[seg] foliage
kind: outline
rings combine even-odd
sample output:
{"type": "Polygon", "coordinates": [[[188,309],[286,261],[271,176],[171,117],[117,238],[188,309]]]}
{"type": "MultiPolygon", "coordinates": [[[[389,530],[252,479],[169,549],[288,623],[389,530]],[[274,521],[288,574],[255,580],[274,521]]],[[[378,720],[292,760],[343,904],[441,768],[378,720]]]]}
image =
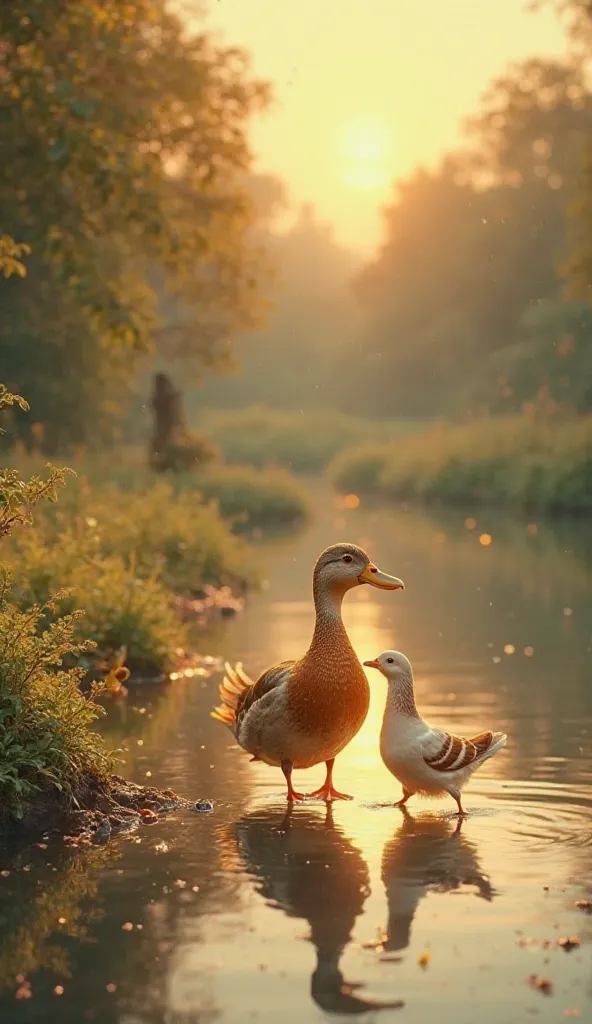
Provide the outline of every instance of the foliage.
{"type": "MultiPolygon", "coordinates": [[[[66,469],[59,469],[48,465],[49,474],[45,480],[38,475],[34,475],[24,482],[17,470],[4,468],[0,469],[0,538],[7,535],[17,525],[31,524],[32,520],[32,508],[44,497],[54,502],[57,498],[57,487],[65,483],[66,469]]],[[[10,393],[4,384],[0,384],[0,412],[15,405],[25,412],[30,407],[21,396],[10,393]]]]}
{"type": "Polygon", "coordinates": [[[309,409],[296,412],[257,406],[229,411],[208,409],[202,412],[200,421],[214,442],[219,446],[226,461],[230,463],[246,463],[259,467],[280,465],[299,473],[313,473],[324,469],[338,452],[360,440],[384,438],[395,432],[415,429],[414,423],[374,421],[341,413],[331,409],[309,409]]]}
{"type": "Polygon", "coordinates": [[[357,410],[388,415],[444,415],[491,410],[520,411],[524,403],[536,402],[541,389],[568,407],[588,410],[590,397],[578,386],[587,365],[591,338],[587,322],[573,334],[582,305],[565,300],[559,271],[566,251],[566,206],[578,182],[583,148],[592,126],[592,101],[583,70],[569,61],[532,59],[514,67],[493,82],[470,124],[471,148],[445,160],[436,171],[420,171],[398,186],[393,202],[385,212],[384,242],[376,257],[364,267],[355,284],[366,319],[360,342],[352,351],[349,392],[357,410]],[[539,306],[552,315],[539,349],[532,333],[533,314],[539,306]],[[557,387],[557,373],[570,375],[570,385],[562,389],[557,387]],[[573,343],[566,358],[558,349],[569,334],[573,343]],[[513,380],[505,380],[506,370],[491,371],[511,364],[513,380]]]}
{"type": "MultiPolygon", "coordinates": [[[[111,521],[118,507],[127,508],[128,495],[134,495],[135,504],[130,504],[130,518],[141,524],[147,518],[151,530],[159,534],[158,519],[166,532],[170,518],[179,515],[184,522],[180,542],[186,551],[196,551],[203,545],[204,563],[194,564],[185,556],[188,579],[199,579],[203,569],[209,582],[255,582],[249,548],[243,543],[233,543],[232,535],[253,528],[286,528],[307,518],[309,507],[307,493],[288,472],[277,469],[259,470],[253,467],[215,464],[199,473],[178,473],[154,485],[154,476],[145,468],[143,452],[134,448],[121,449],[117,465],[108,455],[84,455],[74,460],[82,488],[90,487],[91,500],[87,492],[80,500],[80,513],[84,518],[90,507],[111,521]],[[224,523],[214,510],[204,507],[204,501],[219,506],[224,523]],[[212,579],[208,574],[211,566],[218,566],[212,579]],[[111,508],[111,512],[101,512],[105,505],[111,508]]],[[[68,487],[62,506],[72,500],[75,490],[68,487]]],[[[159,557],[165,540],[153,538],[159,557]]],[[[137,556],[141,560],[148,555],[144,551],[137,556]]],[[[78,497],[71,514],[78,506],[78,497]]],[[[172,536],[178,536],[176,526],[172,536]]]]}
{"type": "MultiPolygon", "coordinates": [[[[228,337],[255,322],[257,299],[257,258],[248,236],[251,207],[242,184],[251,159],[244,130],[250,115],[267,101],[267,88],[250,77],[244,52],[218,46],[208,35],[191,33],[165,0],[61,0],[56,4],[17,0],[0,8],[1,79],[0,84],[0,222],[7,235],[30,248],[26,279],[0,281],[0,334],[4,371],[11,385],[26,390],[43,431],[42,445],[49,452],[67,443],[96,439],[108,428],[134,367],[134,357],[156,341],[163,352],[183,355],[197,366],[220,364],[228,359],[228,337]]],[[[17,420],[16,429],[33,441],[28,425],[17,420]]]]}
{"type": "Polygon", "coordinates": [[[218,466],[201,475],[196,482],[199,492],[206,501],[214,501],[222,516],[231,520],[237,532],[288,529],[306,522],[309,514],[309,502],[307,493],[287,471],[280,468],[259,470],[246,465],[242,466],[218,466]]]}
{"type": "Polygon", "coordinates": [[[27,245],[17,243],[9,236],[0,234],[0,274],[6,278],[16,275],[23,278],[26,274],[26,269],[21,258],[31,252],[27,245]]]}
{"type": "Polygon", "coordinates": [[[196,488],[175,492],[171,483],[161,482],[143,489],[126,491],[101,481],[97,472],[94,484],[80,476],[66,492],[59,508],[37,516],[35,529],[14,538],[6,552],[17,577],[14,599],[22,609],[34,602],[45,602],[54,591],[69,587],[68,594],[59,603],[60,614],[80,606],[86,611],[78,626],[76,635],[89,637],[98,645],[92,663],[125,646],[130,668],[146,671],[164,671],[172,665],[177,649],[187,643],[186,630],[173,611],[171,596],[176,593],[197,595],[204,584],[240,586],[257,581],[256,565],[245,542],[233,534],[212,505],[204,505],[196,488]]]}
{"type": "Polygon", "coordinates": [[[77,626],[81,613],[58,617],[44,630],[41,625],[48,613],[56,614],[57,604],[52,601],[44,607],[37,605],[22,611],[10,603],[9,578],[4,573],[0,586],[0,789],[1,806],[18,817],[22,815],[25,803],[44,785],[56,788],[65,800],[72,800],[76,794],[76,781],[87,772],[102,774],[108,770],[109,760],[101,740],[90,728],[101,710],[93,700],[82,695],[78,685],[84,669],[59,670],[66,657],[77,657],[89,651],[93,645],[76,639],[77,626]]]}
{"type": "MultiPolygon", "coordinates": [[[[107,771],[109,759],[101,741],[90,728],[101,710],[91,697],[86,699],[79,690],[83,668],[62,668],[64,660],[84,658],[95,645],[77,635],[81,613],[73,608],[67,616],[57,615],[57,599],[47,595],[43,603],[20,609],[11,590],[11,578],[5,566],[0,564],[0,797],[1,818],[7,815],[21,816],[28,800],[42,787],[54,787],[65,801],[74,799],[78,780],[88,771],[98,777],[107,771]]],[[[24,481],[15,469],[0,469],[0,537],[6,537],[16,527],[31,524],[31,510],[43,498],[55,499],[56,487],[64,482],[64,471],[50,468],[48,479],[42,480],[38,475],[24,481]]],[[[28,403],[0,384],[0,410],[16,405],[25,410],[28,403]]]]}
{"type": "Polygon", "coordinates": [[[523,416],[476,420],[459,427],[435,427],[421,434],[400,439],[387,444],[362,447],[344,453],[331,467],[332,480],[340,490],[372,493],[382,498],[411,499],[452,503],[499,503],[540,511],[582,511],[592,508],[592,417],[563,421],[545,420],[523,416]]]}

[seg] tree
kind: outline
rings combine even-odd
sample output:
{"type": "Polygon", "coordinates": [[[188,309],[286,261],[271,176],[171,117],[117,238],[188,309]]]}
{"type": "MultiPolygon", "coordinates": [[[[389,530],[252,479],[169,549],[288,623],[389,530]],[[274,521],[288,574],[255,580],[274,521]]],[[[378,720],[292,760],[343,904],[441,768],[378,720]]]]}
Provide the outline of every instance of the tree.
{"type": "Polygon", "coordinates": [[[160,344],[199,364],[215,365],[227,359],[229,336],[254,322],[258,287],[255,256],[249,244],[250,203],[240,183],[251,161],[245,130],[250,115],[267,101],[268,88],[250,78],[245,53],[215,45],[207,35],[192,35],[163,0],[54,0],[17,0],[0,8],[0,222],[7,233],[31,248],[26,282],[17,292],[11,279],[0,283],[0,345],[9,387],[27,392],[46,431],[46,446],[52,448],[70,440],[85,441],[110,418],[118,392],[130,377],[136,355],[150,348],[158,331],[160,344]],[[176,323],[170,309],[162,313],[162,295],[174,307],[183,298],[184,323],[176,323]]]}
{"type": "MultiPolygon", "coordinates": [[[[365,267],[355,287],[367,317],[352,388],[364,411],[427,415],[511,406],[535,399],[543,386],[539,369],[552,376],[559,369],[549,348],[571,332],[581,310],[563,299],[560,269],[566,250],[566,197],[576,187],[584,142],[592,126],[592,103],[582,71],[568,62],[529,60],[493,82],[476,117],[469,122],[473,149],[447,160],[434,172],[421,171],[399,185],[393,202],[385,213],[385,241],[375,260],[365,267]],[[553,325],[563,314],[565,325],[539,351],[533,342],[530,313],[542,303],[553,310],[553,325]],[[529,376],[529,365],[541,355],[542,363],[529,376]],[[515,388],[501,368],[511,366],[515,388]]],[[[577,368],[586,366],[586,330],[580,333],[570,379],[575,387],[577,368]]],[[[589,399],[572,393],[578,409],[589,399]]],[[[569,388],[562,390],[562,399],[572,394],[569,388]]]]}

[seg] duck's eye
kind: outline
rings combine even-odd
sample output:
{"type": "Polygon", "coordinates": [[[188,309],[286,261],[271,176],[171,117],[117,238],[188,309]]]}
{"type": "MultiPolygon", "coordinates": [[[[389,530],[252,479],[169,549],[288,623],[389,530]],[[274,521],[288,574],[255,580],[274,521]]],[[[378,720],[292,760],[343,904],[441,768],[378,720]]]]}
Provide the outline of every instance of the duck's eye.
{"type": "Polygon", "coordinates": [[[394,663],[394,659],[391,657],[390,657],[386,659],[388,664],[392,664],[394,663]]]}
{"type": "Polygon", "coordinates": [[[353,556],[350,554],[346,554],[342,557],[342,561],[346,563],[352,563],[353,561],[353,556]]]}

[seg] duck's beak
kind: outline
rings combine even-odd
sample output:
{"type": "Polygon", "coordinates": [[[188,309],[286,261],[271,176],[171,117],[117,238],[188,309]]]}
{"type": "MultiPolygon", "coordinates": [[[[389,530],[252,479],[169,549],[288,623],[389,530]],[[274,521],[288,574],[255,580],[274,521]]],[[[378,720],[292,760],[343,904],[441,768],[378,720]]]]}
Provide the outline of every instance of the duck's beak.
{"type": "Polygon", "coordinates": [[[365,667],[369,667],[379,669],[381,668],[377,659],[375,659],[373,660],[364,661],[363,664],[365,667]]]}
{"type": "Polygon", "coordinates": [[[404,589],[404,585],[403,581],[380,571],[373,563],[369,563],[358,578],[359,583],[366,583],[380,589],[391,590],[404,589]]]}

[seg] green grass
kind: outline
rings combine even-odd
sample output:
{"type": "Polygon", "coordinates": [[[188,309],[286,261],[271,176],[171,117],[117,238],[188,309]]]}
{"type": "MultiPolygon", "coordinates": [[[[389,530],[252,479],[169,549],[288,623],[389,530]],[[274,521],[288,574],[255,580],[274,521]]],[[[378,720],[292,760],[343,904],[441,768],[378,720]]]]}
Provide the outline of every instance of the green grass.
{"type": "Polygon", "coordinates": [[[283,468],[256,469],[248,465],[242,466],[215,466],[197,478],[196,485],[204,500],[213,501],[223,518],[230,520],[236,532],[269,530],[276,531],[297,526],[305,522],[309,515],[309,498],[306,490],[283,468]]]}
{"type": "Polygon", "coordinates": [[[372,494],[384,499],[398,499],[459,504],[479,502],[542,511],[583,511],[592,507],[592,416],[568,421],[544,421],[521,416],[477,420],[455,427],[437,426],[414,436],[400,437],[381,444],[369,444],[353,447],[336,458],[329,470],[335,487],[342,491],[372,494]]]}
{"type": "Polygon", "coordinates": [[[125,645],[128,665],[135,670],[164,671],[172,665],[176,650],[187,642],[186,628],[172,610],[172,593],[198,594],[204,584],[240,586],[257,583],[256,561],[249,546],[222,520],[214,504],[202,504],[197,493],[186,492],[176,493],[170,483],[160,481],[144,492],[122,491],[112,485],[100,486],[79,478],[69,481],[59,505],[38,511],[34,529],[20,531],[6,546],[6,557],[15,577],[14,598],[21,609],[47,601],[55,592],[68,588],[68,594],[60,600],[57,614],[84,608],[84,617],[77,623],[75,636],[90,638],[97,646],[97,660],[125,645]]]}
{"type": "Polygon", "coordinates": [[[90,772],[94,777],[105,775],[112,765],[102,740],[90,727],[102,710],[92,699],[81,694],[79,683],[84,672],[82,668],[66,669],[60,668],[67,657],[76,657],[91,650],[89,643],[77,641],[76,635],[80,614],[58,617],[47,626],[45,611],[57,612],[56,605],[46,609],[35,607],[23,611],[12,603],[8,581],[4,576],[0,589],[0,819],[8,814],[20,817],[28,800],[44,786],[58,791],[66,803],[76,796],[76,783],[90,772]]]}
{"type": "MultiPolygon", "coordinates": [[[[172,594],[200,595],[204,584],[227,585],[238,590],[258,584],[260,568],[253,550],[241,533],[293,527],[308,516],[308,500],[303,487],[284,470],[213,466],[201,474],[155,475],[143,466],[138,451],[123,451],[118,458],[99,456],[74,459],[78,476],[68,478],[57,505],[46,505],[38,510],[34,529],[21,530],[6,544],[6,558],[15,575],[14,599],[20,609],[45,602],[57,591],[68,589],[54,615],[84,608],[85,616],[76,624],[76,638],[88,637],[98,646],[93,661],[103,660],[124,646],[127,650],[127,663],[130,669],[145,672],[164,672],[173,664],[177,649],[187,645],[187,628],[172,611],[172,594]]],[[[39,471],[38,460],[21,459],[21,467],[30,472],[39,471]]]]}
{"type": "MultiPolygon", "coordinates": [[[[91,456],[72,461],[73,468],[96,492],[98,488],[112,488],[118,495],[155,493],[155,488],[166,486],[179,503],[183,499],[190,515],[204,508],[204,503],[211,503],[220,512],[212,511],[211,515],[226,521],[226,536],[229,529],[239,535],[251,531],[289,529],[305,521],[310,513],[309,497],[305,488],[286,470],[279,467],[258,468],[253,466],[213,463],[198,472],[156,475],[145,467],[144,453],[135,447],[121,450],[116,461],[110,456],[91,456]]],[[[225,557],[229,561],[233,556],[233,550],[224,537],[225,557]]],[[[212,534],[212,521],[204,533],[210,545],[212,534]]],[[[196,539],[200,532],[193,524],[193,533],[196,539]]]]}
{"type": "Polygon", "coordinates": [[[382,422],[356,417],[330,410],[281,411],[259,405],[231,411],[217,410],[204,410],[198,424],[221,450],[227,463],[246,463],[256,467],[283,466],[297,473],[315,473],[324,469],[339,452],[360,441],[379,441],[389,436],[417,429],[417,424],[404,421],[382,422]]]}

